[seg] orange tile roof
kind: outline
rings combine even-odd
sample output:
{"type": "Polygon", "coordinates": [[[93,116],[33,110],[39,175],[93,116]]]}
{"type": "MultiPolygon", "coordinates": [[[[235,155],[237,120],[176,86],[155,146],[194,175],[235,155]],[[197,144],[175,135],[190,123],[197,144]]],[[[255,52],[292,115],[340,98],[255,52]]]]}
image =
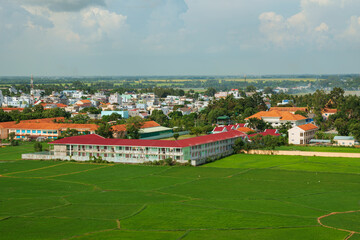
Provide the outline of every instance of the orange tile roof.
{"type": "Polygon", "coordinates": [[[337,109],[324,108],[322,111],[322,113],[335,113],[333,114],[337,113],[337,109]]]}
{"type": "Polygon", "coordinates": [[[306,107],[271,107],[270,110],[271,111],[275,110],[282,111],[294,112],[299,111],[303,111],[307,112],[308,110],[308,108],[306,107]]]}
{"type": "Polygon", "coordinates": [[[309,123],[310,124],[306,124],[297,126],[298,127],[305,131],[314,130],[314,129],[318,129],[318,127],[313,124],[309,123]]]}
{"type": "Polygon", "coordinates": [[[1,109],[6,112],[9,111],[16,111],[17,110],[21,112],[25,109],[23,108],[12,108],[2,107],[1,109]]]}
{"type": "MultiPolygon", "coordinates": [[[[142,128],[146,128],[157,127],[161,125],[159,124],[154,121],[146,121],[148,122],[144,122],[144,124],[140,127],[142,128]]],[[[126,124],[123,124],[119,125],[115,125],[111,127],[113,131],[117,131],[119,132],[126,131],[126,124]]]]}
{"type": "Polygon", "coordinates": [[[246,127],[238,127],[240,128],[236,129],[238,131],[247,133],[248,132],[255,131],[253,129],[246,127]]]}
{"type": "Polygon", "coordinates": [[[293,114],[289,112],[285,111],[282,111],[274,110],[272,111],[261,111],[245,119],[246,120],[248,120],[252,118],[256,118],[260,119],[268,117],[276,117],[281,119],[279,120],[288,121],[292,121],[305,120],[306,118],[298,114],[293,114]]]}
{"type": "Polygon", "coordinates": [[[82,103],[91,103],[91,101],[89,100],[81,100],[82,103]]]}

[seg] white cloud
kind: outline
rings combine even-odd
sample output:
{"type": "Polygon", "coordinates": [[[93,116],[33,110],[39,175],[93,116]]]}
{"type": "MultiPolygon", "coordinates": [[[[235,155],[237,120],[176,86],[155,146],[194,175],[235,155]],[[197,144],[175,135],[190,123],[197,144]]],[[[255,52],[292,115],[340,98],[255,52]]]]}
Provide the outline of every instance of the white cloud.
{"type": "MultiPolygon", "coordinates": [[[[259,30],[265,37],[265,41],[279,47],[286,47],[307,46],[309,49],[314,48],[321,49],[327,46],[332,48],[337,45],[346,45],[342,43],[351,35],[357,35],[358,31],[357,17],[351,17],[348,15],[355,11],[354,7],[360,3],[355,3],[351,0],[301,0],[301,10],[297,13],[287,18],[275,12],[266,12],[259,15],[260,24],[259,30]]],[[[352,41],[360,41],[358,37],[357,39],[352,41]]]]}
{"type": "Polygon", "coordinates": [[[315,31],[320,32],[327,32],[329,29],[329,27],[326,23],[322,22],[319,26],[315,28],[315,31]]]}
{"type": "MultiPolygon", "coordinates": [[[[100,41],[105,38],[109,38],[116,37],[124,29],[126,29],[126,23],[127,17],[100,7],[89,7],[82,10],[79,13],[75,12],[54,12],[45,7],[28,5],[22,7],[35,16],[45,18],[53,24],[53,27],[46,30],[46,32],[51,38],[51,36],[71,42],[82,42],[87,44],[100,41]]],[[[31,28],[35,28],[35,24],[31,22],[29,25],[31,28]]]]}

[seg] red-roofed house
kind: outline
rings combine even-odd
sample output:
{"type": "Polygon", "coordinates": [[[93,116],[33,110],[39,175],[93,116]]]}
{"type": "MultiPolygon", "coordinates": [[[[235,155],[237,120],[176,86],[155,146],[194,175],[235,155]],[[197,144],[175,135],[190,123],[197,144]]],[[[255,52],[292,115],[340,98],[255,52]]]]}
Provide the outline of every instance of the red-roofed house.
{"type": "Polygon", "coordinates": [[[308,144],[315,134],[318,129],[318,127],[313,124],[309,123],[310,124],[306,124],[294,127],[288,130],[288,140],[289,144],[308,144]]]}
{"type": "Polygon", "coordinates": [[[61,159],[65,160],[72,159],[80,161],[88,160],[92,157],[102,157],[102,159],[109,161],[127,163],[141,163],[149,161],[154,161],[163,160],[170,158],[179,162],[184,163],[191,161],[191,164],[195,166],[205,163],[207,159],[212,159],[223,156],[230,155],[233,151],[232,147],[236,139],[241,137],[245,137],[246,135],[237,131],[231,130],[232,131],[216,134],[207,135],[175,141],[167,140],[122,139],[107,139],[95,134],[83,136],[70,137],[54,141],[50,143],[53,147],[52,154],[44,156],[43,154],[23,154],[22,159],[61,159]]]}

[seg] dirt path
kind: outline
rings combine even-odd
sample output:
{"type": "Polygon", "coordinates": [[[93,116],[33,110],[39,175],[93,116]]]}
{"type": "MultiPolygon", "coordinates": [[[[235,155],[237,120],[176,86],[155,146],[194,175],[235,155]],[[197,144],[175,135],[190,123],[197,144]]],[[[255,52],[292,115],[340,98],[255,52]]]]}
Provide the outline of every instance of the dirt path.
{"type": "Polygon", "coordinates": [[[355,210],[355,211],[337,212],[333,212],[326,215],[321,216],[317,218],[317,222],[322,226],[328,228],[337,230],[347,232],[350,234],[343,240],[347,240],[349,239],[355,234],[360,234],[360,232],[353,231],[345,229],[338,228],[329,226],[326,225],[321,222],[322,219],[333,215],[344,214],[359,212],[360,212],[360,210],[355,210]]]}

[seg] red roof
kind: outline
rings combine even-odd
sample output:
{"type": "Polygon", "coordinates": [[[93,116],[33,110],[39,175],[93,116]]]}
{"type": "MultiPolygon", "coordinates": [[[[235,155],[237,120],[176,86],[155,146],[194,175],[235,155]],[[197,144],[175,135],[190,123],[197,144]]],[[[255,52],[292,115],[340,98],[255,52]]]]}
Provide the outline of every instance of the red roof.
{"type": "Polygon", "coordinates": [[[76,136],[57,140],[49,143],[52,144],[64,144],[95,145],[118,146],[137,146],[160,147],[186,147],[215,142],[217,141],[244,136],[246,136],[246,134],[233,130],[232,131],[223,133],[206,135],[192,138],[184,139],[176,141],[168,140],[156,140],[134,139],[107,139],[95,134],[76,136]]]}
{"type": "Polygon", "coordinates": [[[253,137],[257,135],[268,136],[266,135],[276,136],[280,136],[281,134],[269,132],[263,132],[259,133],[256,133],[248,135],[249,138],[253,137]]]}
{"type": "Polygon", "coordinates": [[[267,129],[263,132],[267,133],[272,134],[277,134],[278,133],[278,129],[267,129]]]}
{"type": "Polygon", "coordinates": [[[223,132],[225,128],[226,132],[228,130],[224,127],[215,127],[213,131],[214,132],[223,132]]]}

